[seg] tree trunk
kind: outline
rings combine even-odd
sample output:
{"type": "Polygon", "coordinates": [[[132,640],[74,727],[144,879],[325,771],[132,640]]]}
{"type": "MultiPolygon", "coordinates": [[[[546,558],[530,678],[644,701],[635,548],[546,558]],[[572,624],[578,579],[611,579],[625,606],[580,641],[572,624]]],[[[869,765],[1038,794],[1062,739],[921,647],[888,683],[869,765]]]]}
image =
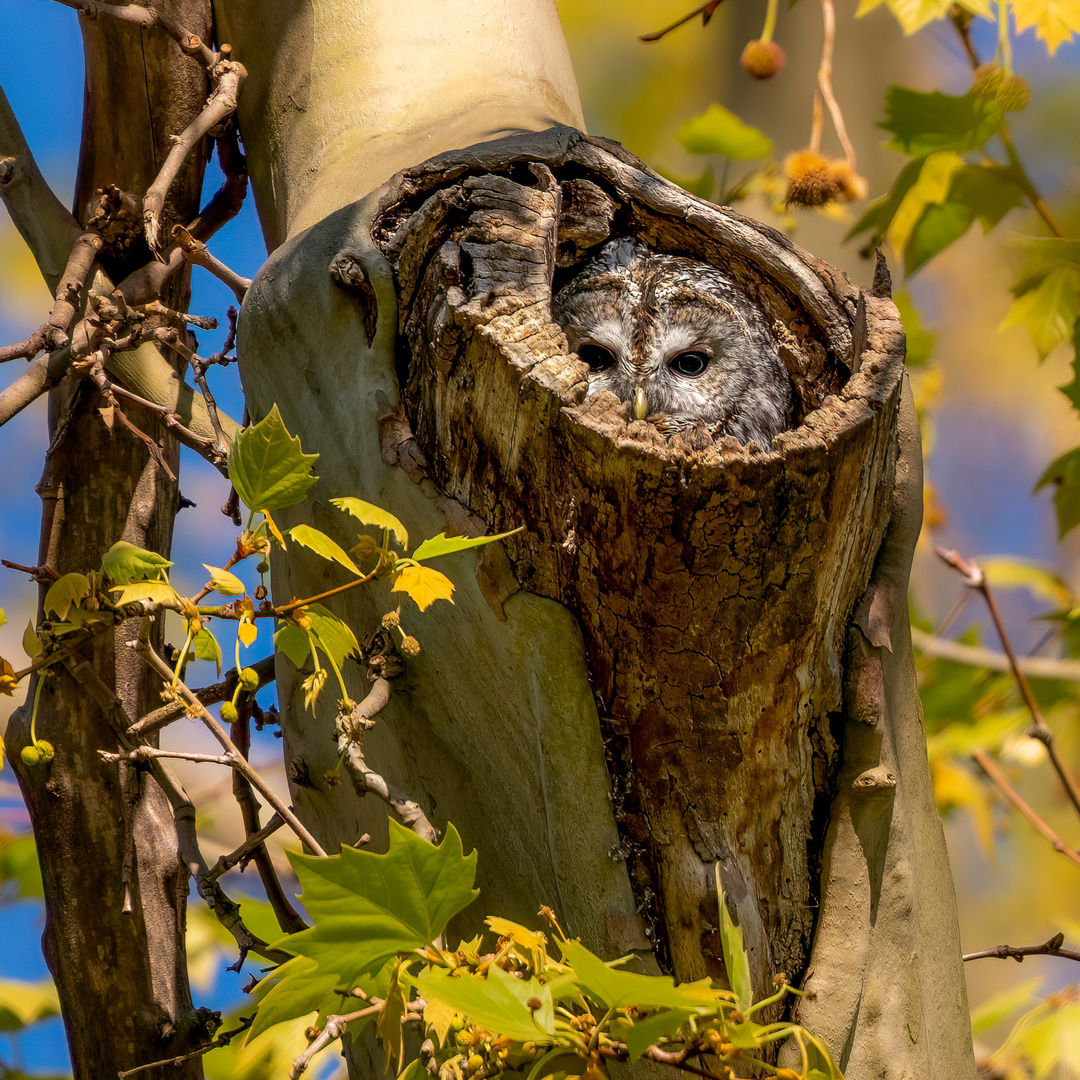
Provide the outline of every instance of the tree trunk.
{"type": "MultiPolygon", "coordinates": [[[[713,867],[716,862],[748,945],[759,993],[781,969],[819,992],[800,1012],[855,1076],[973,1075],[954,904],[941,830],[932,801],[905,624],[905,585],[921,509],[918,439],[903,381],[903,333],[887,296],[866,294],[768,229],[684,195],[620,150],[565,129],[493,142],[495,131],[475,131],[481,145],[409,168],[366,198],[335,155],[336,181],[311,180],[263,123],[247,140],[277,234],[292,236],[262,271],[243,308],[240,331],[242,373],[255,417],[276,402],[307,450],[320,452],[319,480],[301,516],[350,545],[356,540],[328,500],[350,493],[391,508],[417,540],[446,529],[527,527],[501,550],[449,560],[456,604],[401,616],[421,644],[366,744],[367,759],[480,849],[481,911],[528,919],[540,903],[552,904],[588,945],[610,955],[635,949],[681,978],[720,974],[713,867]],[[551,286],[600,241],[623,234],[724,267],[771,317],[797,394],[797,426],[765,450],[671,439],[598,398],[584,401],[585,371],[550,318],[551,286]],[[282,194],[266,178],[295,184],[282,194]]],[[[330,713],[304,714],[297,673],[284,661],[278,674],[296,805],[329,846],[378,830],[379,811],[320,779],[336,760],[330,713]]],[[[273,566],[277,594],[311,595],[339,582],[327,564],[293,551],[273,566]]],[[[388,152],[385,130],[357,130],[348,151],[376,180],[420,148],[409,132],[388,152]]],[[[398,599],[376,590],[346,594],[336,608],[363,636],[398,599]]],[[[293,72],[317,109],[316,68],[293,72]]],[[[497,100],[497,81],[475,91],[497,100]]]]}
{"type": "MultiPolygon", "coordinates": [[[[190,1000],[184,941],[188,870],[179,857],[171,805],[149,774],[102,764],[98,751],[120,748],[126,723],[156,705],[157,693],[138,657],[122,643],[137,635],[138,621],[128,621],[93,639],[40,686],[32,680],[27,704],[9,722],[6,740],[34,828],[46,897],[45,958],[57,983],[75,1078],[95,1078],[190,1050],[206,1039],[207,1021],[190,1000]],[[25,768],[18,751],[31,741],[31,713],[36,737],[51,742],[57,755],[49,765],[25,768]]],[[[38,565],[59,573],[94,571],[108,548],[119,539],[168,555],[178,500],[177,485],[152,460],[144,443],[120,425],[103,423],[102,400],[90,380],[69,374],[50,396],[50,445],[39,490],[44,505],[38,565]]],[[[83,142],[75,200],[76,219],[84,225],[94,212],[100,188],[114,184],[140,200],[171,148],[171,139],[200,111],[206,96],[206,74],[166,36],[102,18],[83,20],[86,72],[83,142]]],[[[100,260],[117,281],[150,258],[137,217],[100,260]]],[[[197,156],[174,184],[167,213],[172,223],[196,215],[205,161],[197,156]]],[[[31,244],[54,290],[76,230],[56,228],[31,244]]],[[[208,37],[210,7],[199,0],[178,0],[160,6],[177,21],[208,37]]],[[[165,457],[176,472],[179,447],[156,416],[131,407],[129,419],[165,446],[165,457]]],[[[172,308],[186,308],[188,276],[180,274],[161,299],[172,308]]],[[[145,1074],[149,1078],[202,1076],[198,1060],[145,1074]]],[[[17,133],[6,132],[6,148],[17,149],[17,133]]]]}

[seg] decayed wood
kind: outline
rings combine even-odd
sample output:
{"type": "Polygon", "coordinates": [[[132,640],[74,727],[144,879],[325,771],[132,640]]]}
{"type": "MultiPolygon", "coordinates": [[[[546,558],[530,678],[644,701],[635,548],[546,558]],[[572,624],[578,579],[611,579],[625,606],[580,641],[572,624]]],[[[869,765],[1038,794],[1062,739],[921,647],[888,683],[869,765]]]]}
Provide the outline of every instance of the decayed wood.
{"type": "Polygon", "coordinates": [[[672,189],[616,147],[569,135],[562,153],[539,165],[528,148],[495,144],[474,163],[442,158],[406,175],[375,229],[398,272],[400,325],[409,356],[406,409],[437,484],[497,529],[528,526],[506,544],[520,586],[568,606],[581,623],[618,796],[617,813],[635,884],[661,962],[682,978],[721,974],[712,867],[717,861],[743,928],[758,988],[765,991],[777,970],[799,975],[807,963],[817,901],[817,871],[837,762],[831,719],[841,708],[841,657],[850,616],[867,583],[886,521],[896,454],[894,423],[903,364],[903,336],[892,302],[867,296],[766,228],[672,189]],[[769,451],[731,441],[695,450],[682,436],[666,439],[611,398],[584,402],[585,367],[569,356],[549,305],[557,255],[627,233],[728,269],[777,322],[799,401],[802,426],[779,437],[769,451]]]}

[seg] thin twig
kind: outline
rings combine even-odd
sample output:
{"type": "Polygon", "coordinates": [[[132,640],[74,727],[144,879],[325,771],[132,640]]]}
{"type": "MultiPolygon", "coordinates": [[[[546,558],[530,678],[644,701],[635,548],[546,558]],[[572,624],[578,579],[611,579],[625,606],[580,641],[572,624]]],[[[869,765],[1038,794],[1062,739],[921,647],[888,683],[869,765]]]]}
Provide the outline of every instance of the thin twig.
{"type": "Polygon", "coordinates": [[[979,592],[984,598],[1023,698],[1033,720],[1026,733],[1041,742],[1045,746],[1053,766],[1076,812],[1080,816],[1080,789],[1058,754],[1055,739],[1052,731],[1045,722],[1028,682],[1020,666],[1006,629],[994,595],[981,568],[973,561],[963,559],[957,552],[938,547],[936,551],[940,558],[961,574],[968,585],[979,592]]]}
{"type": "Polygon", "coordinates": [[[659,40],[672,31],[690,21],[700,14],[703,20],[703,25],[706,25],[723,0],[710,0],[660,31],[639,36],[639,40],[645,42],[651,42],[659,40]]]}
{"type": "Polygon", "coordinates": [[[378,1003],[353,1013],[341,1015],[329,1015],[322,1030],[305,1050],[294,1059],[289,1075],[290,1080],[296,1080],[307,1068],[313,1058],[331,1042],[339,1038],[345,1031],[349,1022],[376,1014],[381,1010],[383,1002],[378,999],[372,999],[378,1003]]]}
{"type": "MultiPolygon", "coordinates": [[[[913,645],[926,656],[996,671],[1011,672],[1012,668],[1008,656],[1001,652],[941,637],[912,627],[911,632],[913,645]]],[[[1050,657],[1024,656],[1015,658],[1020,669],[1028,678],[1063,680],[1080,682],[1080,661],[1050,657]]]]}
{"type": "Polygon", "coordinates": [[[170,34],[185,53],[198,57],[209,69],[220,56],[203,43],[199,36],[181,26],[165,14],[150,6],[140,6],[136,4],[117,4],[100,0],[57,0],[62,4],[76,10],[89,17],[105,16],[133,23],[145,29],[161,29],[170,34]]]}
{"type": "Polygon", "coordinates": [[[1024,947],[1000,945],[993,948],[962,955],[963,962],[985,958],[1012,959],[1022,963],[1025,956],[1034,955],[1045,955],[1063,958],[1080,962],[1080,952],[1062,948],[1064,934],[1060,932],[1041,945],[1024,947]]]}
{"type": "MultiPolygon", "coordinates": [[[[1035,186],[1016,151],[1008,124],[1003,121],[998,133],[1015,174],[1016,183],[1027,197],[1052,234],[1058,237],[1064,237],[1066,233],[1056,215],[1035,186]]],[[[966,55],[973,70],[979,68],[982,62],[974,46],[970,31],[971,16],[955,5],[950,18],[959,36],[966,55]]]]}
{"type": "Polygon", "coordinates": [[[822,96],[829,111],[837,136],[845,155],[845,159],[852,171],[856,172],[856,158],[854,148],[848,136],[842,112],[835,96],[832,84],[832,66],[835,42],[836,20],[833,0],[821,0],[824,32],[822,52],[818,72],[818,84],[822,96]]]}
{"type": "Polygon", "coordinates": [[[180,1055],[141,1065],[128,1070],[122,1070],[117,1073],[119,1080],[123,1080],[144,1071],[170,1065],[178,1065],[197,1057],[204,1055],[213,1049],[228,1045],[234,1037],[250,1028],[254,1020],[253,1016],[249,1018],[240,1017],[240,1026],[218,1035],[212,1040],[196,1050],[180,1055]]]}
{"type": "Polygon", "coordinates": [[[285,824],[279,814],[275,813],[271,817],[266,825],[256,832],[249,834],[243,843],[227,855],[221,855],[214,867],[205,875],[209,879],[217,879],[221,877],[234,867],[238,865],[285,824]]]}
{"type": "MultiPolygon", "coordinates": [[[[239,759],[235,765],[282,817],[297,836],[314,855],[325,857],[326,853],[291,809],[278,796],[264,779],[243,756],[218,722],[207,710],[189,688],[181,681],[177,681],[175,687],[188,703],[224,749],[239,759]]],[[[137,640],[129,643],[149,667],[171,684],[174,672],[157,653],[150,643],[147,629],[145,625],[137,640]]]]}
{"type": "Polygon", "coordinates": [[[236,109],[240,87],[246,75],[246,69],[235,61],[223,59],[213,66],[211,74],[215,87],[204,109],[176,139],[160,171],[143,197],[143,215],[146,239],[151,251],[159,251],[160,218],[168,192],[188,155],[203,138],[230,117],[236,109]]]}
{"type": "MultiPolygon", "coordinates": [[[[254,862],[268,900],[284,933],[295,933],[307,928],[307,924],[291,904],[281,884],[265,846],[261,840],[250,850],[250,858],[254,862]]],[[[259,816],[259,804],[249,781],[240,771],[233,771],[233,794],[240,808],[245,830],[249,839],[255,835],[262,835],[259,816]]],[[[230,734],[241,753],[247,757],[250,747],[250,729],[251,697],[246,694],[240,702],[238,720],[231,725],[230,734]]],[[[275,813],[274,818],[280,820],[280,815],[275,813]]]]}
{"type": "Polygon", "coordinates": [[[1080,867],[1080,853],[1064,842],[1058,835],[1021,797],[1009,783],[997,765],[984,750],[980,748],[973,752],[972,757],[989,779],[1007,800],[1051,843],[1055,850],[1080,867]]]}
{"type": "Polygon", "coordinates": [[[417,802],[378,773],[368,767],[364,758],[360,741],[362,733],[374,725],[373,717],[390,701],[391,685],[387,678],[377,678],[366,698],[354,708],[345,723],[339,725],[337,748],[355,791],[361,796],[369,792],[377,795],[388,805],[404,824],[422,838],[433,844],[438,843],[439,835],[417,802]]]}
{"type": "Polygon", "coordinates": [[[189,262],[205,269],[228,286],[236,298],[238,303],[242,303],[252,280],[238,274],[211,254],[205,244],[195,239],[184,227],[177,225],[172,228],[172,236],[189,262]]]}

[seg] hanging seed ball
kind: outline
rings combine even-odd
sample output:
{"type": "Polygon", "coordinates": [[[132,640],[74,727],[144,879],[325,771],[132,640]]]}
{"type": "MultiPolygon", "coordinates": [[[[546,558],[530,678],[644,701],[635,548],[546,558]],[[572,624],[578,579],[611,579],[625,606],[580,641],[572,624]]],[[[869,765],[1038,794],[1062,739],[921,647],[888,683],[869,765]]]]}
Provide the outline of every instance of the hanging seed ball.
{"type": "Polygon", "coordinates": [[[824,206],[836,200],[841,193],[841,182],[828,160],[816,151],[806,150],[790,154],[786,160],[784,168],[787,179],[785,205],[812,208],[824,206]]]}
{"type": "Polygon", "coordinates": [[[972,88],[978,96],[986,100],[994,100],[1004,78],[1004,72],[1000,64],[993,62],[980,64],[975,70],[973,76],[972,88]]]}
{"type": "Polygon", "coordinates": [[[840,160],[830,162],[830,170],[839,189],[838,197],[845,201],[852,201],[866,198],[868,193],[868,186],[866,180],[859,174],[855,172],[847,161],[840,160]]]}
{"type": "Polygon", "coordinates": [[[1030,83],[1024,76],[1014,73],[1003,78],[995,96],[996,103],[1006,112],[1020,112],[1030,104],[1032,92],[1030,83]]]}
{"type": "Polygon", "coordinates": [[[771,78],[779,72],[786,62],[785,53],[777,43],[771,41],[765,42],[756,39],[748,42],[741,55],[740,64],[746,72],[756,79],[763,80],[771,78]]]}

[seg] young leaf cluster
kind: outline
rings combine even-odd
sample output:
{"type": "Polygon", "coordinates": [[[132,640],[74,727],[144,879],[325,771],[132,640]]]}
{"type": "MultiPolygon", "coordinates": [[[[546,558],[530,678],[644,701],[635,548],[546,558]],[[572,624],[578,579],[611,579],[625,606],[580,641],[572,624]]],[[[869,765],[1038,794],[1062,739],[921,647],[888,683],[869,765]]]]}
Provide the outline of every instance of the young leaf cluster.
{"type": "Polygon", "coordinates": [[[782,983],[773,997],[754,1003],[747,959],[721,893],[723,950],[733,989],[719,988],[707,979],[677,986],[669,976],[648,976],[625,970],[625,961],[604,962],[579,942],[565,937],[551,911],[543,910],[554,932],[554,948],[546,935],[502,918],[487,918],[495,943],[479,936],[450,950],[442,943],[448,921],[473,901],[476,855],[466,855],[452,825],[437,848],[391,820],[389,852],[383,856],[349,848],[330,858],[291,856],[314,927],[276,943],[293,957],[261,983],[252,1039],[279,1023],[318,1014],[309,1034],[317,1041],[327,1025],[349,1018],[353,1030],[372,1022],[391,1068],[409,1080],[430,1076],[445,1080],[481,1080],[514,1069],[535,1080],[604,1075],[608,1062],[647,1059],[678,1066],[691,1057],[716,1077],[746,1076],[755,1069],[790,1080],[835,1080],[841,1075],[821,1041],[791,1022],[766,1022],[761,1014],[794,991],[782,983]],[[795,1048],[799,1067],[783,1069],[769,1063],[771,1047],[786,1041],[795,1048]],[[425,1039],[420,1059],[406,1061],[402,1025],[413,1025],[425,1039]]]}

